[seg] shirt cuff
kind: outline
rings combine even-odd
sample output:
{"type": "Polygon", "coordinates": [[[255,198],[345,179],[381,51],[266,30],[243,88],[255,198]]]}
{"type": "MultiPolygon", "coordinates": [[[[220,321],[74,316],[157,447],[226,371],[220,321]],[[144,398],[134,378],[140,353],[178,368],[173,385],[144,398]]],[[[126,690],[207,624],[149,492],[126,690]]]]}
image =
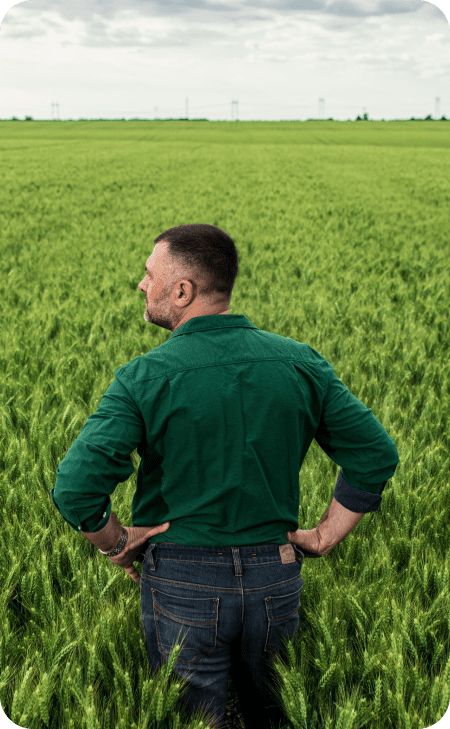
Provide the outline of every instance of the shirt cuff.
{"type": "Polygon", "coordinates": [[[50,492],[53,504],[64,520],[68,524],[77,532],[83,531],[89,533],[98,531],[106,525],[110,517],[112,503],[108,496],[108,504],[102,511],[99,518],[94,517],[85,521],[80,520],[77,512],[70,511],[70,515],[71,519],[67,518],[61,511],[55,499],[54,494],[55,487],[50,492]]]}
{"type": "MultiPolygon", "coordinates": [[[[342,475],[340,470],[334,490],[334,496],[339,503],[350,511],[357,513],[366,513],[378,510],[381,504],[382,498],[381,494],[374,494],[354,487],[347,482],[342,475]]],[[[383,482],[383,489],[386,483],[387,482],[383,482]]]]}

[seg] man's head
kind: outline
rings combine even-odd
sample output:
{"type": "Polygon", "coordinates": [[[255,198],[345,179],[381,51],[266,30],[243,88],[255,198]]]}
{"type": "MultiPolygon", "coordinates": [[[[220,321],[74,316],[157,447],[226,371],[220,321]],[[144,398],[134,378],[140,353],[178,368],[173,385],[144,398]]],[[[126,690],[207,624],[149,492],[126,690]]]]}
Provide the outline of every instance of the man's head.
{"type": "Polygon", "coordinates": [[[146,301],[145,320],[158,326],[174,331],[189,319],[194,317],[217,314],[228,314],[232,290],[238,271],[238,253],[233,241],[225,232],[215,226],[204,224],[190,224],[174,227],[162,233],[154,240],[155,246],[145,265],[146,273],[138,287],[145,295],[146,301]]]}

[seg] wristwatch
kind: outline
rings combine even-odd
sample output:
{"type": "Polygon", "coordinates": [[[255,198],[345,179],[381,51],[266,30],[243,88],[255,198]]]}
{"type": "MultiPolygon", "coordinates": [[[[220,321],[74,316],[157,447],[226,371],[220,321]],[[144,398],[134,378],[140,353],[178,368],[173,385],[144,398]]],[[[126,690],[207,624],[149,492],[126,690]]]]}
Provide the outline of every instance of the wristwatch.
{"type": "Polygon", "coordinates": [[[103,554],[104,554],[109,557],[110,556],[116,556],[122,551],[125,546],[127,542],[128,536],[127,532],[125,528],[123,528],[122,535],[120,540],[118,544],[113,550],[109,552],[105,552],[101,550],[98,550],[103,554]]]}

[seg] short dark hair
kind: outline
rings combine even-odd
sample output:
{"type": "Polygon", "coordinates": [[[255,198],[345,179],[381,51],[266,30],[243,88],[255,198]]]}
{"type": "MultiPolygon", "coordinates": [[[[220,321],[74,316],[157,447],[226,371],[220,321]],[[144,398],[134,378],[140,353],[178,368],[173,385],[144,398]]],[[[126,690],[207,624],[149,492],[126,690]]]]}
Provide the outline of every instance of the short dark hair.
{"type": "Polygon", "coordinates": [[[218,294],[218,298],[230,300],[239,265],[239,254],[231,237],[225,232],[216,226],[207,224],[186,224],[170,228],[159,235],[154,239],[154,243],[161,241],[169,243],[168,252],[177,263],[197,276],[200,295],[206,296],[218,294]]]}

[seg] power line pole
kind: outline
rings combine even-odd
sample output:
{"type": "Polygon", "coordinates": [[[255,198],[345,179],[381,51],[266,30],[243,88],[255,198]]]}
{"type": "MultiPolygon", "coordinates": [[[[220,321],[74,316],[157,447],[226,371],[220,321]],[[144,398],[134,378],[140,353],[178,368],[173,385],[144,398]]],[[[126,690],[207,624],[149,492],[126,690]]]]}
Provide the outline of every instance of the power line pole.
{"type": "Polygon", "coordinates": [[[324,103],[325,105],[325,100],[322,98],[320,98],[319,101],[319,117],[320,119],[324,119],[325,117],[325,108],[324,103]]]}
{"type": "Polygon", "coordinates": [[[186,115],[185,113],[186,119],[189,119],[188,108],[188,97],[186,97],[186,115]]]}
{"type": "Polygon", "coordinates": [[[440,115],[440,97],[436,97],[435,102],[435,119],[439,119],[440,115]]]}
{"type": "MultiPolygon", "coordinates": [[[[231,111],[231,115],[233,121],[233,114],[234,104],[238,105],[238,101],[232,101],[231,104],[232,104],[231,111]]],[[[238,120],[238,108],[236,105],[236,120],[238,120]]]]}

